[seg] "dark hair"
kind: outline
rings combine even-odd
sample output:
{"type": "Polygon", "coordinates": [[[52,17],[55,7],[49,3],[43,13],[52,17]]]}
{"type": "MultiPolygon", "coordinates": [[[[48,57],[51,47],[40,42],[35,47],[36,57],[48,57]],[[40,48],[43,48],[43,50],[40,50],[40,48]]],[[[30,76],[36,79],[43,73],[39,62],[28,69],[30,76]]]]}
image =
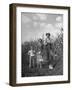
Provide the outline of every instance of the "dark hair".
{"type": "Polygon", "coordinates": [[[37,41],[42,42],[42,39],[41,38],[37,41]]]}
{"type": "Polygon", "coordinates": [[[46,37],[48,34],[50,37],[50,33],[46,33],[46,37]]]}

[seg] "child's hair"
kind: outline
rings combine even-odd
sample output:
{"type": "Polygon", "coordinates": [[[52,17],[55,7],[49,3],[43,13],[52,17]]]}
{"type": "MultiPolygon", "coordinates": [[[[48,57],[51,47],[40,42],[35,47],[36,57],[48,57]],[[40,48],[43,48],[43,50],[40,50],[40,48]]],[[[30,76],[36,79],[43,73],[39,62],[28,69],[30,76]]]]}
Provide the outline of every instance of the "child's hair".
{"type": "Polygon", "coordinates": [[[41,38],[38,40],[41,44],[42,43],[42,39],[41,38]]]}

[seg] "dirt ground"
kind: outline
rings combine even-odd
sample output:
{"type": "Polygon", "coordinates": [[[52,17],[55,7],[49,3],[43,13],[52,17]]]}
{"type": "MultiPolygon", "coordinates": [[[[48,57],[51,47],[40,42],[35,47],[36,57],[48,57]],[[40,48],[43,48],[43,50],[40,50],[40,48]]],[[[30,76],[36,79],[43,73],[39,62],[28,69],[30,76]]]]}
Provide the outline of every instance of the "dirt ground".
{"type": "Polygon", "coordinates": [[[41,76],[45,76],[58,75],[63,75],[63,61],[61,60],[57,60],[59,61],[54,61],[55,65],[54,65],[53,69],[49,69],[49,64],[47,62],[43,64],[42,63],[42,68],[37,67],[39,68],[36,67],[30,68],[28,66],[24,66],[22,69],[22,77],[28,77],[41,76]]]}

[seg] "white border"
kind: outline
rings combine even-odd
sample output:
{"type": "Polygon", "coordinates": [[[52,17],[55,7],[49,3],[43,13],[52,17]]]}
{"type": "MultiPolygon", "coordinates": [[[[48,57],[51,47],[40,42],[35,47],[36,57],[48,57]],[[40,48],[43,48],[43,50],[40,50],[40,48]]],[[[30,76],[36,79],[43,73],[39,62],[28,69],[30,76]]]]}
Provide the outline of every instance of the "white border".
{"type": "Polygon", "coordinates": [[[16,20],[17,23],[16,28],[17,28],[16,32],[17,30],[16,41],[17,41],[16,44],[17,42],[16,46],[17,44],[16,49],[16,53],[17,51],[16,56],[16,83],[29,83],[33,82],[31,83],[38,82],[49,82],[53,81],[51,82],[56,81],[62,81],[66,80],[64,81],[68,80],[68,11],[67,10],[57,9],[50,9],[36,8],[31,8],[23,7],[25,8],[21,7],[17,7],[16,9],[16,13],[17,19],[16,17],[17,22],[16,20]],[[21,12],[26,12],[41,13],[46,13],[59,14],[63,14],[63,25],[64,33],[63,36],[64,34],[63,41],[64,39],[63,47],[64,45],[63,50],[63,75],[55,76],[48,76],[34,77],[21,77],[21,12]]]}

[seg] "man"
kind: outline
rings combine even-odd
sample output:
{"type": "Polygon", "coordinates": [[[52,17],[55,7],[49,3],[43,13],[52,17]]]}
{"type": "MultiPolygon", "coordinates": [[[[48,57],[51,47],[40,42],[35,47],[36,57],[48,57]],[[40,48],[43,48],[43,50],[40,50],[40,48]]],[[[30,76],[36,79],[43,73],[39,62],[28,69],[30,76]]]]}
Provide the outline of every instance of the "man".
{"type": "Polygon", "coordinates": [[[50,52],[52,48],[51,39],[50,37],[50,33],[46,33],[46,38],[45,43],[47,56],[47,60],[49,61],[50,59],[50,52]]]}
{"type": "Polygon", "coordinates": [[[57,54],[52,51],[52,44],[50,36],[50,33],[46,33],[46,39],[45,43],[46,47],[47,59],[49,63],[49,69],[53,69],[55,64],[55,60],[54,62],[55,58],[56,56],[57,58],[57,54]]]}

